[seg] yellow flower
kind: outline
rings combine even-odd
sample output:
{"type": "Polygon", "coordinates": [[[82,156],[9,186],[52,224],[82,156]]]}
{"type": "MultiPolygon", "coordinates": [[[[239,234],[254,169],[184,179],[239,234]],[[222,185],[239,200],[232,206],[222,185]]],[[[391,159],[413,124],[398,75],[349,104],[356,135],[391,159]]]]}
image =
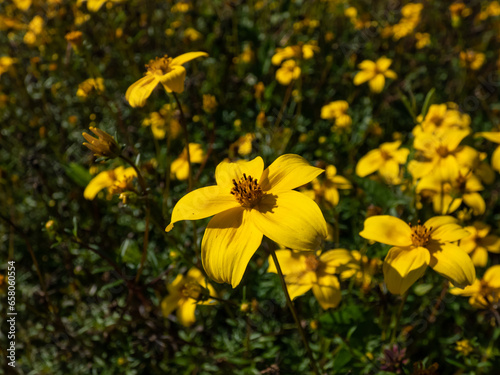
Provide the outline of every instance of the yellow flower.
{"type": "Polygon", "coordinates": [[[167,318],[173,311],[177,309],[177,318],[180,324],[187,327],[191,326],[196,321],[195,314],[196,305],[203,305],[216,303],[211,297],[216,297],[217,295],[215,290],[206,280],[201,271],[196,268],[191,268],[185,276],[179,274],[171,284],[167,284],[167,288],[169,295],[164,298],[161,303],[162,315],[167,318]]]}
{"type": "Polygon", "coordinates": [[[500,265],[495,265],[488,269],[481,280],[476,279],[473,284],[463,289],[455,288],[451,288],[449,292],[455,295],[469,296],[469,302],[471,306],[480,309],[486,309],[500,302],[500,265]]]}
{"type": "Polygon", "coordinates": [[[422,49],[430,44],[431,42],[429,33],[419,33],[419,32],[415,34],[415,37],[417,41],[416,46],[417,49],[422,49]]]}
{"type": "Polygon", "coordinates": [[[32,0],[14,0],[14,3],[16,7],[20,10],[25,11],[29,9],[32,4],[32,0]]]}
{"type": "Polygon", "coordinates": [[[457,351],[465,356],[468,356],[473,350],[473,348],[470,343],[469,340],[464,339],[456,342],[456,351],[457,351]]]}
{"type": "Polygon", "coordinates": [[[2,56],[1,58],[0,56],[0,76],[9,70],[13,64],[17,63],[17,59],[6,56],[2,56]]]}
{"type": "MultiPolygon", "coordinates": [[[[331,102],[321,108],[321,118],[329,120],[335,120],[335,127],[341,128],[345,128],[349,127],[352,123],[352,119],[347,113],[349,106],[348,102],[343,100],[331,102]]],[[[332,131],[336,129],[333,127],[332,131]]]]}
{"type": "MultiPolygon", "coordinates": [[[[171,167],[171,174],[175,176],[178,180],[186,180],[189,175],[189,163],[187,157],[187,150],[185,147],[181,154],[177,159],[172,162],[171,167]]],[[[201,163],[205,157],[204,152],[200,144],[194,143],[189,143],[190,159],[191,163],[201,163]]]]}
{"type": "Polygon", "coordinates": [[[113,170],[105,171],[100,173],[90,181],[84,192],[84,198],[92,201],[95,197],[102,189],[107,188],[110,195],[115,194],[119,194],[126,190],[131,190],[134,188],[131,184],[134,177],[136,177],[136,172],[132,167],[126,168],[121,166],[113,170]]]}
{"type": "Polygon", "coordinates": [[[312,58],[315,52],[320,51],[315,42],[300,44],[292,46],[288,46],[284,48],[276,48],[276,53],[272,57],[271,61],[273,65],[280,65],[284,60],[293,59],[303,59],[307,60],[312,58]]]}
{"type": "Polygon", "coordinates": [[[106,132],[97,128],[93,127],[88,128],[98,137],[96,138],[86,133],[82,133],[83,137],[88,141],[82,144],[95,153],[93,154],[98,157],[115,158],[119,156],[122,150],[113,137],[106,132]]]}
{"type": "Polygon", "coordinates": [[[192,5],[190,2],[186,1],[179,1],[171,7],[171,12],[174,13],[185,13],[191,10],[192,9],[192,5]]]}
{"type": "Polygon", "coordinates": [[[203,95],[203,110],[209,114],[214,113],[218,105],[216,98],[212,95],[203,95]]]}
{"type": "Polygon", "coordinates": [[[357,86],[369,81],[370,90],[375,93],[379,93],[383,90],[385,83],[385,78],[396,79],[397,77],[396,73],[388,68],[392,64],[392,60],[385,57],[381,57],[375,62],[369,60],[365,60],[357,66],[362,70],[358,72],[354,78],[354,84],[357,86]]]}
{"type": "Polygon", "coordinates": [[[424,4],[416,3],[409,3],[401,8],[401,12],[403,16],[401,20],[395,25],[390,28],[390,31],[393,35],[393,39],[397,41],[398,40],[412,33],[418,25],[420,21],[420,15],[424,4]]]}
{"type": "Polygon", "coordinates": [[[119,3],[125,0],[87,0],[87,9],[91,12],[96,12],[102,7],[104,3],[109,2],[109,4],[115,3],[119,3]]]}
{"type": "Polygon", "coordinates": [[[459,56],[461,61],[462,66],[468,67],[472,70],[478,70],[483,64],[485,60],[485,54],[480,52],[476,52],[472,50],[469,50],[465,51],[461,51],[459,56]]]}
{"type": "Polygon", "coordinates": [[[484,200],[478,192],[484,190],[483,186],[477,177],[469,171],[460,171],[455,175],[451,172],[448,180],[441,179],[439,174],[432,173],[423,177],[419,182],[416,188],[417,193],[425,196],[430,194],[432,197],[434,212],[441,214],[449,214],[458,209],[462,202],[472,208],[474,215],[482,215],[485,211],[486,205],[484,200]]]}
{"type": "Polygon", "coordinates": [[[448,103],[446,104],[435,104],[431,105],[425,117],[421,122],[421,123],[414,128],[413,133],[416,136],[420,135],[422,132],[441,136],[451,130],[466,130],[470,131],[470,125],[471,119],[469,115],[461,113],[456,107],[456,103],[448,103]]]}
{"type": "Polygon", "coordinates": [[[492,142],[499,144],[499,145],[495,150],[492,155],[491,160],[491,165],[496,171],[500,172],[500,131],[497,132],[483,132],[477,133],[476,132],[475,137],[483,137],[492,142]]]}
{"type": "Polygon", "coordinates": [[[172,108],[172,105],[167,103],[168,104],[163,105],[158,112],[154,112],[150,113],[148,117],[143,120],[142,125],[145,126],[151,126],[151,128],[153,135],[156,139],[164,139],[167,134],[172,138],[176,138],[181,130],[181,126],[178,120],[173,116],[174,112],[172,108]]]}
{"type": "Polygon", "coordinates": [[[182,220],[197,220],[215,215],[210,221],[203,237],[201,253],[203,265],[209,277],[218,282],[226,282],[235,287],[239,284],[249,261],[261,243],[263,235],[284,246],[302,250],[316,250],[327,235],[326,221],[316,203],[299,192],[291,190],[307,183],[324,171],[311,166],[299,155],[286,154],[279,157],[265,170],[262,158],[258,157],[249,162],[243,161],[235,163],[223,162],[218,165],[215,172],[217,185],[201,188],[189,193],[178,202],[173,210],[171,223],[166,229],[167,233],[173,228],[173,224],[182,220]]]}
{"type": "Polygon", "coordinates": [[[76,51],[82,44],[83,40],[83,36],[82,32],[78,31],[74,31],[67,33],[65,36],[65,38],[76,51]]]}
{"type": "Polygon", "coordinates": [[[400,183],[400,165],[405,164],[409,153],[409,150],[405,148],[399,149],[402,142],[399,141],[384,143],[377,149],[371,151],[360,159],[356,166],[356,174],[360,177],[364,177],[377,171],[383,177],[385,181],[391,184],[395,184],[400,183]]]}
{"type": "MultiPolygon", "coordinates": [[[[277,250],[276,253],[280,267],[285,277],[285,281],[291,299],[294,299],[312,289],[314,295],[323,309],[334,308],[341,302],[341,292],[339,280],[334,274],[340,266],[352,260],[351,256],[348,250],[342,249],[334,249],[323,253],[318,257],[313,254],[301,253],[290,250],[277,250]]],[[[276,266],[271,256],[269,256],[269,266],[267,272],[277,273],[276,266]]]]}
{"type": "Polygon", "coordinates": [[[358,250],[352,250],[350,253],[352,258],[353,259],[338,269],[339,270],[341,281],[355,276],[355,281],[360,284],[363,290],[369,289],[374,275],[378,272],[383,263],[380,259],[376,258],[370,259],[365,255],[362,255],[358,250]]]}
{"type": "Polygon", "coordinates": [[[87,97],[92,91],[96,91],[97,93],[101,93],[105,91],[104,81],[103,78],[99,77],[100,78],[90,78],[79,84],[78,87],[76,94],[79,98],[83,99],[87,97]]]}
{"type": "Polygon", "coordinates": [[[276,80],[281,84],[286,86],[290,84],[294,80],[299,78],[301,74],[301,69],[294,60],[286,60],[282,65],[276,72],[276,80]]]}
{"type": "Polygon", "coordinates": [[[482,267],[486,266],[488,258],[488,251],[494,253],[500,253],[500,237],[489,233],[492,227],[481,222],[475,222],[473,226],[464,227],[471,235],[462,239],[459,246],[470,255],[475,266],[482,267]]]}
{"type": "Polygon", "coordinates": [[[200,32],[195,29],[191,27],[188,27],[184,32],[184,38],[189,40],[190,41],[196,41],[202,38],[203,38],[203,36],[200,32]]]}
{"type": "Polygon", "coordinates": [[[243,48],[243,50],[240,55],[233,58],[233,62],[236,63],[242,63],[247,64],[251,63],[254,59],[254,53],[250,45],[249,44],[245,44],[243,48]]]}
{"type": "Polygon", "coordinates": [[[31,45],[35,44],[37,39],[37,36],[40,35],[43,29],[44,21],[42,17],[37,15],[31,21],[28,26],[28,30],[25,35],[23,39],[23,40],[26,44],[31,45]]]}
{"type": "Polygon", "coordinates": [[[321,182],[317,179],[312,180],[312,186],[313,190],[308,190],[302,189],[301,192],[302,192],[312,199],[314,199],[317,203],[321,204],[323,200],[333,206],[337,206],[339,201],[339,194],[338,189],[352,189],[352,184],[344,177],[336,174],[337,170],[335,166],[329,164],[326,168],[325,179],[321,182]]]}
{"type": "Polygon", "coordinates": [[[423,225],[419,224],[414,226],[409,225],[400,219],[392,216],[383,215],[370,217],[365,220],[363,231],[359,235],[367,239],[394,246],[389,251],[384,261],[383,267],[384,277],[388,290],[394,294],[404,294],[412,284],[423,275],[428,265],[432,267],[436,272],[451,280],[453,284],[462,287],[472,284],[475,278],[475,271],[473,263],[467,253],[453,243],[468,236],[468,232],[457,224],[457,220],[450,216],[437,216],[426,221],[423,225]]]}
{"type": "Polygon", "coordinates": [[[173,92],[180,93],[184,91],[184,82],[186,74],[186,70],[182,65],[187,62],[200,57],[209,56],[204,52],[191,52],[179,56],[175,58],[168,57],[167,55],[161,58],[157,58],[146,65],[147,71],[144,77],[131,85],[126,92],[125,96],[127,100],[132,107],[139,107],[144,106],[147,99],[155,87],[160,83],[168,93],[173,92]]]}
{"type": "Polygon", "coordinates": [[[252,143],[255,139],[255,135],[252,133],[247,133],[239,138],[239,139],[230,146],[230,150],[234,153],[234,149],[238,148],[237,149],[238,154],[242,156],[245,156],[251,153],[252,149],[252,143]]]}

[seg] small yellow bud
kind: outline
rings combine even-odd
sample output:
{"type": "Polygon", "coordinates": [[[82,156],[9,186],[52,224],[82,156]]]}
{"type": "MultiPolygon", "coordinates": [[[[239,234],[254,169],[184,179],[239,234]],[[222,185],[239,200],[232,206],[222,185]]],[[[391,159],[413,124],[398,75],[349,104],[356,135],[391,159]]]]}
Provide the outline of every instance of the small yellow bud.
{"type": "Polygon", "coordinates": [[[115,158],[119,156],[121,152],[121,149],[113,137],[107,133],[97,128],[92,127],[88,128],[98,137],[96,138],[86,133],[82,133],[83,137],[89,142],[84,142],[83,145],[90,149],[94,154],[96,156],[111,158],[115,158]]]}

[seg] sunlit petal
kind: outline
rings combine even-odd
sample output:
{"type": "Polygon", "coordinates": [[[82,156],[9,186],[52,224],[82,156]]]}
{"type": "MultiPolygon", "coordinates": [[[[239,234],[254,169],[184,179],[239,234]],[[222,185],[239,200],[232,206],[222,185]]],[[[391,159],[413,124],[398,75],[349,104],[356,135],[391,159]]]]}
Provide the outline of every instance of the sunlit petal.
{"type": "Polygon", "coordinates": [[[243,160],[236,163],[232,163],[225,161],[221,162],[217,167],[215,173],[215,178],[219,187],[226,189],[229,194],[233,186],[233,179],[237,182],[242,178],[244,173],[248,176],[258,179],[259,184],[261,182],[260,178],[264,169],[264,163],[262,157],[257,157],[250,161],[243,160]]]}
{"type": "Polygon", "coordinates": [[[340,284],[336,276],[327,274],[322,274],[317,276],[317,282],[313,284],[312,289],[313,289],[313,293],[323,309],[334,308],[340,303],[341,299],[341,295],[340,284]]]}
{"type": "Polygon", "coordinates": [[[197,305],[195,300],[191,298],[184,298],[181,302],[177,311],[177,319],[183,326],[188,327],[192,325],[196,321],[195,316],[195,310],[197,305]]]}
{"type": "Polygon", "coordinates": [[[360,177],[364,177],[380,169],[384,162],[380,150],[376,149],[375,150],[369,151],[366,155],[361,158],[356,166],[356,174],[360,177]]]}
{"type": "Polygon", "coordinates": [[[171,71],[161,76],[160,80],[162,84],[167,92],[171,92],[182,93],[184,90],[184,83],[186,75],[186,71],[184,67],[180,66],[173,66],[171,71]]]}
{"type": "Polygon", "coordinates": [[[209,55],[205,52],[189,52],[176,57],[172,59],[171,64],[171,65],[175,66],[178,65],[182,65],[185,63],[197,58],[202,57],[206,57],[209,55]]]}
{"type": "Polygon", "coordinates": [[[388,290],[394,294],[402,294],[406,292],[410,286],[424,274],[425,270],[429,264],[430,258],[430,253],[426,248],[420,247],[412,248],[409,250],[406,248],[393,247],[389,251],[384,261],[383,267],[384,277],[388,290]]]}
{"type": "Polygon", "coordinates": [[[468,254],[456,245],[449,243],[440,245],[440,250],[431,252],[431,257],[430,266],[437,272],[451,281],[456,287],[463,287],[472,284],[475,278],[475,269],[472,261],[468,254]]]}
{"type": "Polygon", "coordinates": [[[363,231],[360,232],[360,236],[367,239],[394,246],[405,247],[412,245],[411,234],[411,227],[399,218],[387,215],[371,216],[365,220],[363,231]]]}
{"type": "Polygon", "coordinates": [[[383,74],[377,74],[374,78],[369,81],[369,85],[372,92],[376,93],[380,93],[383,89],[385,84],[385,78],[383,74]]]}
{"type": "Polygon", "coordinates": [[[131,85],[127,90],[125,96],[127,100],[132,107],[141,107],[145,105],[147,99],[150,95],[153,90],[159,83],[159,79],[154,75],[146,75],[131,85]]]}

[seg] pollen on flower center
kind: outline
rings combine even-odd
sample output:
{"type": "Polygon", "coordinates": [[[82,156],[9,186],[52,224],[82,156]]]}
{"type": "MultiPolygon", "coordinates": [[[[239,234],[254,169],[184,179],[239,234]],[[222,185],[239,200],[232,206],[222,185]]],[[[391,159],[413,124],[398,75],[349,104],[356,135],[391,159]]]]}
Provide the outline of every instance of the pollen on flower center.
{"type": "Polygon", "coordinates": [[[250,176],[247,177],[245,173],[238,183],[233,178],[233,184],[234,186],[231,191],[231,194],[235,196],[236,200],[244,207],[251,208],[258,204],[264,194],[261,188],[256,179],[255,179],[250,176]]]}
{"type": "Polygon", "coordinates": [[[198,299],[201,292],[201,286],[195,282],[188,282],[182,287],[181,292],[183,296],[195,299],[198,299]]]}
{"type": "Polygon", "coordinates": [[[425,246],[428,242],[430,238],[430,234],[432,230],[432,227],[428,228],[424,225],[420,225],[420,220],[417,226],[412,227],[411,223],[409,223],[410,226],[412,231],[411,235],[411,239],[414,246],[425,246]]]}
{"type": "Polygon", "coordinates": [[[388,160],[392,159],[392,155],[390,155],[387,151],[383,150],[381,150],[381,156],[384,160],[388,160]]]}
{"type": "Polygon", "coordinates": [[[308,255],[305,261],[307,270],[312,271],[316,271],[320,264],[320,263],[315,255],[308,255]]]}
{"type": "Polygon", "coordinates": [[[443,145],[439,145],[441,146],[437,147],[436,152],[439,155],[443,158],[447,157],[450,153],[447,147],[443,145]]]}
{"type": "Polygon", "coordinates": [[[152,74],[160,75],[164,75],[172,70],[170,66],[170,64],[172,60],[172,58],[165,55],[166,56],[160,58],[156,57],[155,60],[150,60],[149,64],[146,65],[147,71],[152,74]]]}

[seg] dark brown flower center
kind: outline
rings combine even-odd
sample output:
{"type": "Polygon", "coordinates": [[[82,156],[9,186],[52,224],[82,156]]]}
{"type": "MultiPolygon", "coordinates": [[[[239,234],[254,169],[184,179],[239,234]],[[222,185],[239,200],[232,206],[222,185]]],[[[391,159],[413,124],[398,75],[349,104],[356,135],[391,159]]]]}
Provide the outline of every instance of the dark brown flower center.
{"type": "Polygon", "coordinates": [[[316,256],[314,255],[308,255],[305,261],[307,270],[315,272],[318,268],[320,264],[320,263],[316,256]]]}
{"type": "Polygon", "coordinates": [[[256,179],[255,179],[250,176],[247,177],[245,173],[238,183],[233,178],[233,184],[234,186],[231,191],[231,194],[235,196],[236,199],[243,207],[252,208],[260,202],[264,194],[261,188],[256,179]]]}
{"type": "Polygon", "coordinates": [[[146,65],[147,71],[152,74],[163,75],[171,71],[172,69],[170,65],[172,58],[165,55],[166,56],[160,58],[156,57],[155,60],[150,60],[149,64],[146,65]]]}
{"type": "Polygon", "coordinates": [[[420,225],[420,220],[418,226],[412,226],[411,223],[409,224],[411,228],[412,233],[411,234],[411,239],[414,246],[421,247],[426,246],[430,238],[430,234],[432,230],[432,227],[428,228],[424,225],[420,225]]]}

